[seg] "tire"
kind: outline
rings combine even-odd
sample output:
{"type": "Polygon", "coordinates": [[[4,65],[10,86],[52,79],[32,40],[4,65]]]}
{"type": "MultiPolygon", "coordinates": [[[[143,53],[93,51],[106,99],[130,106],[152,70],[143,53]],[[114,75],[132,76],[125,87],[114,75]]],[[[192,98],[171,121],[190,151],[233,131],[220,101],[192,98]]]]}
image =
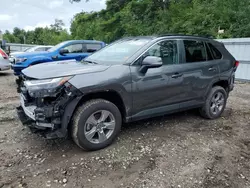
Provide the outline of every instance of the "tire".
{"type": "Polygon", "coordinates": [[[228,95],[224,88],[220,86],[214,86],[209,93],[205,102],[205,103],[201,109],[200,107],[200,112],[201,116],[207,119],[216,119],[220,117],[224,110],[226,106],[228,95]],[[218,101],[215,100],[219,97],[218,101]],[[219,96],[221,95],[221,99],[219,96]]]}
{"type": "Polygon", "coordinates": [[[94,99],[96,100],[91,100],[85,103],[78,108],[75,113],[73,117],[72,126],[72,137],[74,141],[79,147],[83,149],[92,151],[102,149],[110,145],[118,135],[120,131],[122,123],[122,119],[121,114],[117,106],[110,102],[106,100],[100,99],[94,99]]]}
{"type": "Polygon", "coordinates": [[[20,93],[21,92],[21,88],[23,85],[22,86],[23,82],[23,81],[21,77],[18,77],[18,79],[17,77],[15,81],[17,85],[17,93],[20,93]]]}

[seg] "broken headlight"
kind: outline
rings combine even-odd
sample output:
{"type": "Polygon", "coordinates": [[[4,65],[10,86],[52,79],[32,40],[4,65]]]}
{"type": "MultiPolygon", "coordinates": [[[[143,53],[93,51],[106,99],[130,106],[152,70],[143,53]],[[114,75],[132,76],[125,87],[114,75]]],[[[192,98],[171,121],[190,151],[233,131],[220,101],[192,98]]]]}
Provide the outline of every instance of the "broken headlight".
{"type": "Polygon", "coordinates": [[[49,79],[39,80],[29,80],[24,82],[24,84],[28,91],[30,95],[31,96],[33,97],[35,92],[37,92],[41,94],[42,95],[49,95],[49,94],[54,92],[61,86],[65,84],[68,80],[72,78],[71,76],[69,77],[65,77],[49,79]]]}

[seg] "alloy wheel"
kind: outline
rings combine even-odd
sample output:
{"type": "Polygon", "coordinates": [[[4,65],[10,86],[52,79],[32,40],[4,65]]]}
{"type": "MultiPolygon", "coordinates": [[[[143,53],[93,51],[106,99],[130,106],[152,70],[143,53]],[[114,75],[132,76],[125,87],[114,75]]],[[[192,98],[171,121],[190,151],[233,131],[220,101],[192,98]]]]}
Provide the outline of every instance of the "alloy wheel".
{"type": "Polygon", "coordinates": [[[110,138],[114,131],[116,123],[114,116],[110,111],[105,110],[102,110],[95,112],[89,116],[85,124],[84,131],[85,136],[88,141],[95,144],[99,144],[104,142],[110,138]]]}
{"type": "Polygon", "coordinates": [[[222,92],[217,92],[217,94],[216,92],[212,98],[210,105],[210,110],[212,114],[216,115],[220,113],[223,109],[225,104],[225,98],[222,92]]]}

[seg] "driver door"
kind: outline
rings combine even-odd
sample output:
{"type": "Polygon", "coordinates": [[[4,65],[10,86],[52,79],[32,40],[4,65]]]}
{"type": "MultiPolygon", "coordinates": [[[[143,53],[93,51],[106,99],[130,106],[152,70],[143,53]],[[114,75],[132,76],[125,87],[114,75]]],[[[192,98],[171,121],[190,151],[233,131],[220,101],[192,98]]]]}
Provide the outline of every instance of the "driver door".
{"type": "Polygon", "coordinates": [[[81,43],[77,44],[71,44],[67,46],[62,48],[63,49],[68,50],[68,53],[63,54],[59,54],[58,57],[59,62],[61,60],[67,60],[74,59],[78,61],[80,61],[88,55],[86,54],[87,55],[83,55],[85,54],[83,50],[83,44],[81,43]]]}
{"type": "Polygon", "coordinates": [[[134,119],[140,119],[146,116],[151,116],[163,114],[169,111],[179,111],[179,104],[182,99],[183,92],[182,85],[183,79],[180,72],[179,73],[180,67],[179,61],[180,57],[178,47],[180,42],[176,40],[165,40],[159,42],[155,44],[149,49],[137,60],[136,65],[131,66],[132,83],[133,97],[133,109],[134,119]],[[161,57],[163,62],[162,66],[158,68],[149,68],[145,74],[143,74],[139,71],[143,60],[146,56],[154,56],[161,57]]]}

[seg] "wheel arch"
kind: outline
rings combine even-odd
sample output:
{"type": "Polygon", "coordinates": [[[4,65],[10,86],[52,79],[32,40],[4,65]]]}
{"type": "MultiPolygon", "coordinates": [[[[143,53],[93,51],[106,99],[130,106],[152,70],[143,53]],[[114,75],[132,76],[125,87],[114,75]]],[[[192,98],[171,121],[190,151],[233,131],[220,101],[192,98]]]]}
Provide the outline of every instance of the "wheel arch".
{"type": "Polygon", "coordinates": [[[125,104],[121,96],[117,91],[112,90],[108,90],[106,91],[101,91],[97,92],[89,93],[85,95],[77,97],[68,104],[65,109],[62,119],[61,132],[62,132],[66,135],[74,114],[78,107],[83,104],[87,101],[95,99],[102,99],[107,100],[111,102],[117,106],[121,113],[123,121],[126,121],[127,113],[125,104]]]}
{"type": "Polygon", "coordinates": [[[35,58],[30,62],[29,66],[31,66],[42,63],[50,62],[53,60],[47,57],[37,57],[39,58],[35,58]]]}
{"type": "Polygon", "coordinates": [[[229,92],[229,85],[230,85],[228,80],[218,80],[218,81],[213,83],[212,88],[216,86],[220,86],[224,88],[227,93],[229,92]]]}
{"type": "Polygon", "coordinates": [[[225,79],[217,79],[212,82],[211,83],[207,89],[204,100],[206,98],[212,88],[216,86],[220,86],[224,88],[227,93],[229,93],[229,81],[225,79]]]}

